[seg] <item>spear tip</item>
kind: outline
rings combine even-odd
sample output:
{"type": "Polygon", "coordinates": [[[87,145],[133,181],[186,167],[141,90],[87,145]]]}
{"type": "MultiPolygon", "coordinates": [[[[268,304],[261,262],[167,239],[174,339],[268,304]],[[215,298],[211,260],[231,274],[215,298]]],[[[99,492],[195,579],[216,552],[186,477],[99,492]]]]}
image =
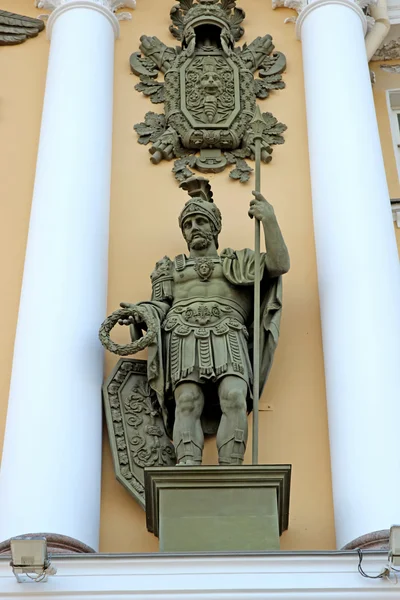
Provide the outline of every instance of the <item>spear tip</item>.
{"type": "Polygon", "coordinates": [[[252,123],[254,123],[258,121],[263,121],[262,113],[261,112],[260,107],[257,103],[253,118],[251,122],[252,123]]]}
{"type": "Polygon", "coordinates": [[[266,127],[266,124],[262,115],[259,105],[257,105],[254,114],[254,116],[250,124],[255,135],[258,137],[262,138],[262,135],[266,127]]]}

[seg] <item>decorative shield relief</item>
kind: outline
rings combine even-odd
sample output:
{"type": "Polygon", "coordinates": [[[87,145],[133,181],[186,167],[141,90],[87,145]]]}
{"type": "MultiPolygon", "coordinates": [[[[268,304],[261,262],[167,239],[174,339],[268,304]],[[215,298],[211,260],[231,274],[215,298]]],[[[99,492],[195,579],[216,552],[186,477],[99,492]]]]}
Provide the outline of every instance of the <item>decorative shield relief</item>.
{"type": "MultiPolygon", "coordinates": [[[[245,31],[241,25],[245,17],[244,11],[236,6],[236,0],[180,0],[170,10],[172,24],[169,32],[182,43],[180,47],[168,46],[156,37],[143,35],[140,39],[140,51],[132,54],[130,59],[131,69],[141,79],[135,88],[150,98],[153,103],[164,104],[164,113],[147,112],[144,122],[134,125],[141,144],[150,144],[151,161],[156,164],[163,160],[177,159],[172,170],[179,183],[193,176],[192,167],[201,172],[220,172],[230,165],[234,167],[230,173],[231,178],[244,182],[248,180],[252,169],[245,159],[255,157],[255,131],[252,125],[256,112],[256,98],[266,99],[271,91],[283,88],[282,74],[286,66],[285,56],[280,52],[276,52],[270,35],[264,35],[241,47],[236,44],[245,31]],[[165,75],[163,81],[157,81],[159,71],[165,75]]],[[[261,160],[266,163],[271,161],[272,145],[284,143],[282,134],[287,128],[270,113],[262,113],[261,160]]]]}
{"type": "Polygon", "coordinates": [[[144,481],[144,468],[152,466],[172,466],[176,463],[173,445],[166,434],[160,409],[154,394],[147,383],[147,365],[145,360],[125,359],[120,360],[103,386],[103,397],[108,431],[116,476],[117,480],[127,489],[143,508],[145,508],[144,481]]]}
{"type": "Polygon", "coordinates": [[[224,56],[222,52],[216,52],[212,54],[199,52],[186,61],[181,70],[181,107],[183,112],[193,129],[229,128],[240,110],[240,92],[238,67],[228,58],[224,56]]]}

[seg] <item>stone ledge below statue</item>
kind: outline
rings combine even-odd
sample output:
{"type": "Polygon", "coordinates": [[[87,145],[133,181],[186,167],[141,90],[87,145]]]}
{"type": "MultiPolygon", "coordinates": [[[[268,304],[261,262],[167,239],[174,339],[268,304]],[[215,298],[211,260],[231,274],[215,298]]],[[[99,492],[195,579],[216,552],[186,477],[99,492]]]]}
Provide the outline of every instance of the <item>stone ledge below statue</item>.
{"type": "Polygon", "coordinates": [[[291,465],[245,465],[243,466],[198,466],[156,467],[145,469],[146,518],[148,530],[154,533],[160,539],[160,551],[179,552],[206,551],[266,551],[279,550],[279,535],[288,528],[291,465]]]}
{"type": "MultiPolygon", "coordinates": [[[[47,547],[49,554],[93,554],[97,552],[90,547],[76,539],[63,535],[51,533],[34,533],[24,534],[14,537],[24,537],[28,538],[32,536],[44,536],[47,540],[47,547]]],[[[0,555],[11,555],[11,549],[10,545],[11,539],[0,542],[0,555]]]]}

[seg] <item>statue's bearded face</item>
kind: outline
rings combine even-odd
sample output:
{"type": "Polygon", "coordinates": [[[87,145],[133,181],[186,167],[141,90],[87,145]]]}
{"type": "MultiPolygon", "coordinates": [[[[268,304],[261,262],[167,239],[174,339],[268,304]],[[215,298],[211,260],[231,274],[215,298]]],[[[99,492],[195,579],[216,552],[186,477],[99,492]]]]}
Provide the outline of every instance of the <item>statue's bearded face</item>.
{"type": "Polygon", "coordinates": [[[213,241],[215,236],[210,220],[200,214],[198,215],[192,215],[187,217],[182,224],[182,229],[183,235],[188,245],[189,250],[202,250],[208,248],[213,241]]]}

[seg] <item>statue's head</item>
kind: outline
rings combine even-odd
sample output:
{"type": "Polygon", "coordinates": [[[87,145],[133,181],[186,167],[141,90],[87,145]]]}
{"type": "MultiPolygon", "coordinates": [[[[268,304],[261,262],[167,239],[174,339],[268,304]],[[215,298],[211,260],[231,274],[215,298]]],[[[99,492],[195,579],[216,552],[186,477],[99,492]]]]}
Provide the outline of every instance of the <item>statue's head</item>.
{"type": "Polygon", "coordinates": [[[212,199],[212,192],[208,180],[202,177],[191,177],[180,185],[183,189],[187,190],[191,198],[185,205],[179,217],[179,225],[189,249],[200,250],[208,247],[214,241],[216,248],[218,248],[218,236],[221,230],[222,224],[221,214],[218,208],[214,203],[212,199]]]}

